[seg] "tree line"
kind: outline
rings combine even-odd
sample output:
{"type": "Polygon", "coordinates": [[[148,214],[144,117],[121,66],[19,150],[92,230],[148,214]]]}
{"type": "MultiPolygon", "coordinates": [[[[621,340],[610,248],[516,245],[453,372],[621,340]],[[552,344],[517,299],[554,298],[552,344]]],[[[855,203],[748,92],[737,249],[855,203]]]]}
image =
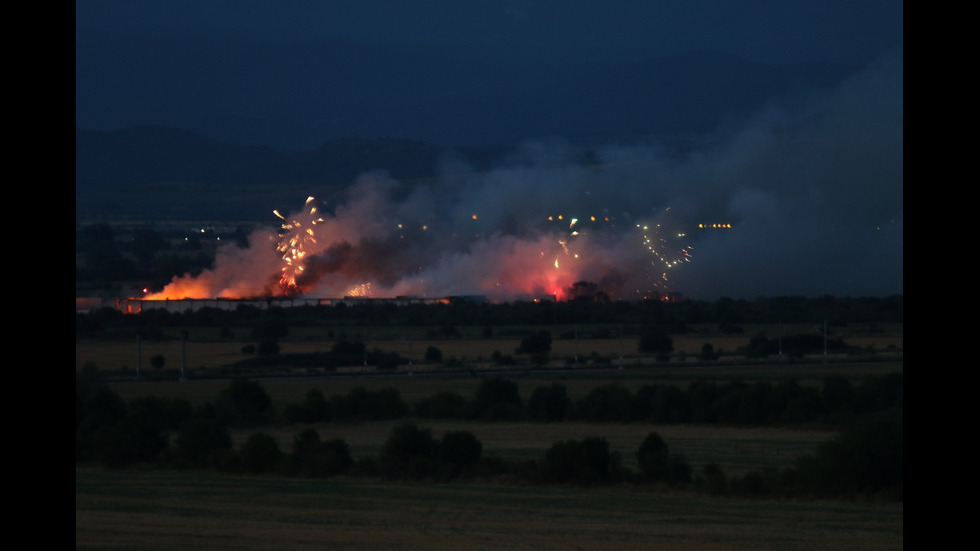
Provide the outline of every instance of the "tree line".
{"type": "Polygon", "coordinates": [[[743,326],[748,324],[809,323],[838,327],[853,324],[866,324],[873,329],[883,324],[903,323],[903,296],[892,297],[840,298],[831,296],[817,297],[761,297],[753,300],[722,298],[712,301],[688,300],[673,303],[653,300],[612,302],[606,303],[589,300],[495,303],[469,299],[450,299],[447,304],[400,304],[381,302],[363,304],[259,308],[243,305],[234,310],[203,308],[197,311],[173,312],[153,310],[137,314],[127,314],[108,308],[89,313],[76,313],[76,336],[132,335],[138,333],[152,336],[155,329],[199,327],[211,327],[232,331],[276,324],[287,327],[308,327],[393,326],[436,328],[432,336],[449,338],[460,335],[460,327],[484,337],[502,336],[503,327],[566,326],[568,331],[555,336],[559,338],[618,338],[624,334],[634,336],[650,328],[673,334],[691,333],[707,327],[715,333],[744,333],[743,326]]]}
{"type": "Polygon", "coordinates": [[[694,381],[688,388],[660,383],[643,385],[634,392],[617,382],[599,386],[574,400],[564,385],[557,383],[535,387],[526,401],[522,396],[518,384],[510,379],[495,377],[482,380],[472,397],[452,391],[441,391],[410,404],[404,402],[395,388],[370,391],[358,386],[346,394],[326,398],[317,388],[310,388],[301,402],[286,405],[281,413],[285,423],[312,423],[399,419],[405,417],[434,420],[573,422],[603,423],[607,422],[668,424],[689,423],[741,426],[800,426],[841,427],[861,417],[886,411],[900,410],[903,406],[903,374],[896,373],[871,377],[856,385],[840,374],[826,376],[820,386],[805,385],[793,380],[777,383],[732,381],[728,382],[694,381]]]}
{"type": "MultiPolygon", "coordinates": [[[[413,412],[393,388],[371,391],[359,388],[328,399],[312,388],[300,404],[288,404],[280,414],[260,383],[243,379],[234,380],[214,400],[196,409],[185,399],[146,397],[126,401],[99,381],[76,380],[76,465],[94,463],[110,468],[126,468],[139,463],[179,469],[214,469],[222,472],[312,477],[342,476],[446,482],[456,480],[483,481],[508,480],[520,483],[598,486],[623,483],[685,488],[721,495],[853,497],[882,497],[901,500],[903,424],[900,375],[870,379],[849,393],[839,380],[825,383],[822,393],[850,412],[839,433],[811,455],[800,458],[792,467],[779,471],[752,472],[742,476],[727,476],[720,464],[709,463],[696,472],[682,454],[672,453],[658,433],[652,431],[636,448],[637,472],[624,466],[624,458],[609,449],[608,441],[598,436],[552,443],[542,458],[512,462],[483,454],[482,443],[469,431],[449,431],[439,437],[408,416],[413,412]],[[345,440],[322,439],[312,424],[357,419],[405,419],[393,429],[378,456],[354,458],[345,440]],[[277,440],[261,428],[285,421],[297,425],[297,432],[286,452],[277,440]],[[231,428],[255,429],[237,449],[232,443],[231,428]]],[[[652,397],[659,387],[639,390],[634,396],[610,396],[608,385],[573,403],[558,384],[537,388],[524,408],[514,383],[505,379],[488,379],[479,385],[471,401],[442,392],[415,405],[414,411],[420,419],[436,418],[426,411],[435,400],[459,414],[486,420],[511,419],[520,414],[536,420],[627,421],[596,414],[595,402],[609,404],[625,398],[635,404],[652,397]],[[568,414],[584,407],[584,418],[568,414]]]]}

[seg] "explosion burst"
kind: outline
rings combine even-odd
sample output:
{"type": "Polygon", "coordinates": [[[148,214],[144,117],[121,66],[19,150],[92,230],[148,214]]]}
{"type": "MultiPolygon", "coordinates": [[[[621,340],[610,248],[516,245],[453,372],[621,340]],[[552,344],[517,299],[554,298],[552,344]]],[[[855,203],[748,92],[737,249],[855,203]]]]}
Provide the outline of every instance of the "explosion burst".
{"type": "Polygon", "coordinates": [[[327,298],[354,297],[400,297],[443,298],[453,296],[479,296],[504,301],[550,297],[559,301],[591,295],[614,301],[661,296],[666,282],[650,283],[654,266],[665,276],[666,270],[690,259],[690,247],[682,247],[674,259],[666,239],[644,234],[648,241],[640,248],[635,240],[633,223],[620,224],[604,208],[601,216],[550,216],[547,228],[534,222],[536,205],[531,205],[523,217],[511,215],[507,205],[481,211],[479,216],[448,201],[443,210],[436,191],[417,186],[406,196],[396,181],[366,177],[348,190],[348,198],[321,215],[312,196],[296,214],[285,215],[273,211],[281,222],[280,228],[258,228],[250,235],[247,249],[231,244],[219,248],[214,267],[200,274],[177,277],[160,293],[146,297],[156,299],[296,296],[327,298]]]}
{"type": "Polygon", "coordinates": [[[311,196],[306,199],[304,208],[309,207],[303,216],[291,219],[287,219],[277,211],[272,211],[275,215],[284,221],[281,226],[281,240],[277,248],[280,253],[285,264],[282,268],[282,273],[279,284],[283,294],[287,296],[301,295],[303,291],[298,282],[306,267],[304,260],[317,244],[317,238],[314,227],[325,220],[317,215],[317,208],[315,204],[311,207],[308,206],[316,200],[311,196]]]}
{"type": "MultiPolygon", "coordinates": [[[[687,235],[682,232],[667,230],[662,222],[648,224],[638,223],[636,227],[641,237],[641,243],[652,258],[649,263],[649,271],[651,275],[651,283],[653,288],[669,292],[669,284],[668,273],[681,264],[691,262],[693,246],[678,244],[687,235]]],[[[651,295],[652,288],[646,293],[651,295]]]]}

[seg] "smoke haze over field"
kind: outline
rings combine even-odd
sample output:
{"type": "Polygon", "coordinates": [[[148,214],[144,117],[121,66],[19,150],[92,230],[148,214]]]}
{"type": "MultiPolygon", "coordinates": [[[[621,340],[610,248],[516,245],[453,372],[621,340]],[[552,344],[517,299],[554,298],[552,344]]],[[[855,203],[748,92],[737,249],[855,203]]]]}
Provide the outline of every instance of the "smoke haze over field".
{"type": "MultiPolygon", "coordinates": [[[[582,163],[581,149],[558,140],[527,142],[512,159],[485,173],[448,158],[434,182],[397,183],[381,171],[362,175],[343,197],[316,198],[323,221],[315,226],[316,244],[308,242],[304,273],[297,279],[304,295],[330,298],[359,292],[381,297],[401,295],[441,296],[475,294],[507,298],[527,293],[563,295],[575,281],[591,281],[613,299],[640,298],[661,289],[697,298],[835,294],[842,296],[878,296],[903,293],[903,68],[900,59],[882,61],[833,90],[774,103],[747,120],[733,121],[681,155],[652,143],[593,148],[589,163],[582,163]],[[731,229],[697,229],[702,224],[729,223],[731,229]],[[680,260],[668,269],[664,261],[680,260]]],[[[277,292],[283,264],[275,231],[260,230],[251,236],[247,250],[225,245],[211,270],[195,278],[178,278],[164,293],[171,298],[205,296],[259,296],[277,292]]],[[[287,219],[314,218],[301,210],[287,219]]]]}

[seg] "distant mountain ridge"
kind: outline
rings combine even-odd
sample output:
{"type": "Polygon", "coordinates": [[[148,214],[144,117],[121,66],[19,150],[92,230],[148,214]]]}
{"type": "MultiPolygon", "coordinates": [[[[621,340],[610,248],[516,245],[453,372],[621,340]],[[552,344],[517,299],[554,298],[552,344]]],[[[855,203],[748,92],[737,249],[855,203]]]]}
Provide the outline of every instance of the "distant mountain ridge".
{"type": "Polygon", "coordinates": [[[800,92],[831,87],[861,69],[857,66],[805,64],[780,66],[760,64],[718,52],[703,52],[624,63],[560,63],[528,62],[506,65],[460,51],[423,50],[339,42],[251,42],[223,36],[189,36],[176,43],[152,36],[128,36],[78,31],[76,35],[76,218],[191,219],[234,218],[264,220],[272,209],[300,205],[307,194],[343,189],[362,173],[379,169],[404,182],[434,177],[439,161],[451,152],[481,170],[525,140],[557,138],[582,146],[661,139],[673,135],[697,135],[754,112],[767,102],[793,97],[800,92]]]}
{"type": "Polygon", "coordinates": [[[466,161],[476,168],[485,167],[505,151],[501,148],[463,148],[451,150],[412,140],[380,139],[370,140],[355,138],[330,141],[313,150],[301,152],[282,151],[269,147],[235,145],[207,138],[187,130],[153,126],[139,126],[116,131],[98,131],[76,128],[76,218],[89,220],[110,219],[164,220],[181,218],[202,219],[266,220],[273,208],[300,207],[307,194],[343,190],[364,173],[382,170],[398,181],[409,182],[435,177],[438,162],[449,154],[466,161]]]}

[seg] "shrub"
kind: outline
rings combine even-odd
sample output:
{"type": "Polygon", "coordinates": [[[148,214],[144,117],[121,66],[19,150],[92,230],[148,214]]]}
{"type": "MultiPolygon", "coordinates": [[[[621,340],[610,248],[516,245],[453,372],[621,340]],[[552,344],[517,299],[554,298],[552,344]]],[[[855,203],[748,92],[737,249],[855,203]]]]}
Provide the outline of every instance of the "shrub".
{"type": "Polygon", "coordinates": [[[277,441],[274,437],[265,433],[253,433],[241,447],[239,452],[242,465],[246,472],[257,474],[274,471],[283,457],[277,441]]]}
{"type": "Polygon", "coordinates": [[[821,497],[837,497],[880,496],[901,500],[903,496],[904,471],[903,452],[903,415],[887,417],[878,417],[866,420],[843,431],[823,444],[814,454],[800,458],[793,473],[798,485],[798,490],[821,497]]]}
{"type": "Polygon", "coordinates": [[[468,407],[467,400],[460,394],[450,391],[440,391],[432,396],[420,400],[415,406],[415,414],[422,418],[437,419],[460,418],[466,418],[471,416],[472,407],[468,407]]]}
{"type": "Polygon", "coordinates": [[[263,387],[257,382],[244,379],[234,379],[228,387],[220,393],[215,403],[214,408],[219,419],[224,423],[229,425],[248,426],[271,420],[274,415],[274,410],[272,400],[263,387]]]}
{"type": "Polygon", "coordinates": [[[710,343],[705,343],[702,347],[699,355],[699,359],[705,361],[710,361],[718,359],[718,354],[710,343]]]}
{"type": "Polygon", "coordinates": [[[528,402],[528,414],[530,418],[542,421],[561,421],[570,415],[572,404],[565,386],[554,382],[550,387],[539,387],[534,390],[528,402]]]}
{"type": "Polygon", "coordinates": [[[666,444],[657,432],[653,432],[648,434],[637,450],[637,460],[642,476],[647,479],[654,480],[665,480],[669,472],[669,452],[666,444]]]}
{"type": "Polygon", "coordinates": [[[629,420],[632,396],[628,389],[617,383],[612,383],[591,390],[588,394],[576,402],[575,408],[576,416],[583,420],[594,422],[623,421],[629,420]]]}
{"type": "Polygon", "coordinates": [[[200,417],[188,420],[182,426],[175,443],[175,459],[179,467],[215,467],[219,465],[226,454],[224,452],[232,451],[232,441],[229,431],[223,426],[213,419],[200,417]]]}
{"type": "Polygon", "coordinates": [[[427,347],[425,354],[425,361],[433,363],[441,363],[443,360],[443,355],[441,350],[431,345],[427,347]]]}
{"type": "Polygon", "coordinates": [[[492,378],[482,381],[476,391],[476,405],[481,416],[486,419],[497,420],[515,419],[520,418],[522,403],[518,390],[517,382],[501,378],[492,378]]]}
{"type": "Polygon", "coordinates": [[[546,453],[543,468],[543,476],[545,481],[564,484],[569,483],[590,486],[608,483],[612,478],[612,467],[614,462],[609,450],[608,442],[600,437],[589,437],[580,441],[574,440],[555,442],[546,453]]]}
{"type": "Polygon", "coordinates": [[[442,436],[440,447],[440,459],[451,466],[454,475],[465,469],[474,466],[479,460],[482,453],[482,443],[469,431],[449,431],[442,436]]]}
{"type": "Polygon", "coordinates": [[[322,392],[315,388],[311,388],[306,393],[302,406],[302,420],[307,423],[314,423],[330,420],[330,405],[322,393],[322,392]]]}
{"type": "Polygon", "coordinates": [[[294,474],[315,478],[339,475],[349,470],[354,465],[348,444],[343,439],[334,439],[323,442],[315,429],[307,428],[294,438],[293,450],[290,459],[290,468],[294,474]]]}
{"type": "Polygon", "coordinates": [[[661,331],[655,330],[648,330],[641,335],[638,344],[638,351],[642,353],[651,353],[655,354],[659,357],[665,355],[669,356],[673,351],[673,342],[671,338],[661,331]]]}
{"type": "Polygon", "coordinates": [[[673,485],[690,483],[692,470],[683,456],[671,455],[667,445],[658,433],[653,432],[648,434],[637,450],[637,460],[641,473],[641,479],[673,485]]]}
{"type": "Polygon", "coordinates": [[[110,468],[122,468],[137,462],[149,460],[156,458],[165,450],[168,444],[166,436],[160,432],[141,424],[138,418],[132,415],[128,415],[124,419],[112,425],[104,425],[95,432],[92,438],[92,456],[104,466],[110,468]]]}
{"type": "Polygon", "coordinates": [[[439,443],[432,437],[430,429],[426,429],[411,423],[396,426],[384,445],[379,462],[381,474],[387,478],[394,479],[411,479],[415,480],[427,478],[433,475],[438,468],[439,450],[439,443]]]}
{"type": "Polygon", "coordinates": [[[712,495],[723,495],[728,493],[728,480],[721,466],[716,463],[709,463],[703,466],[701,474],[696,481],[699,487],[705,492],[712,495]]]}

